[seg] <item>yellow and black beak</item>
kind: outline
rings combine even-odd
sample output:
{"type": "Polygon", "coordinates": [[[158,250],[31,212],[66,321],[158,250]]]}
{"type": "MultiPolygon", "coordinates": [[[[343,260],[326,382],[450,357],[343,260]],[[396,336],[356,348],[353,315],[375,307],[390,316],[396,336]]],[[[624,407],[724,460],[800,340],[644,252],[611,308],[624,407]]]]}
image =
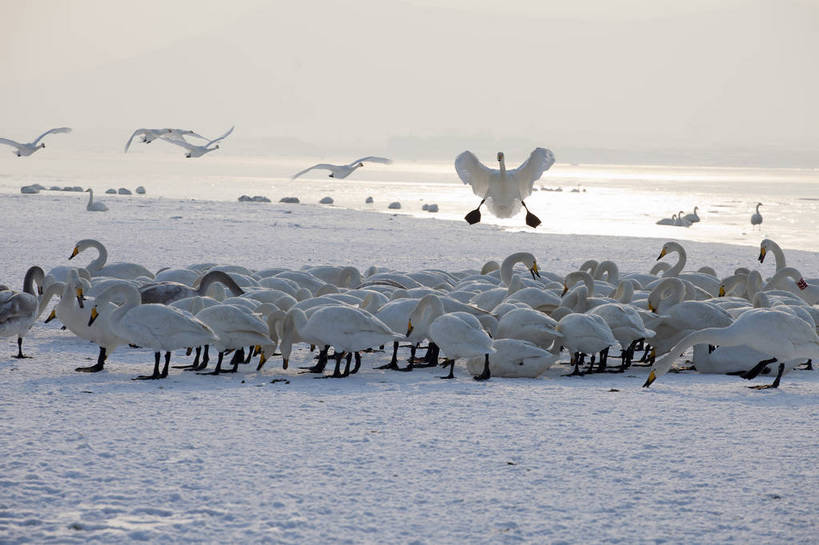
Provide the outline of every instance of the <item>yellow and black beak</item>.
{"type": "Polygon", "coordinates": [[[267,358],[263,350],[260,350],[260,354],[259,367],[263,366],[266,363],[267,359],[267,358]]]}
{"type": "Polygon", "coordinates": [[[44,322],[44,323],[48,323],[54,319],[56,318],[56,310],[52,309],[52,310],[44,322]]]}
{"type": "Polygon", "coordinates": [[[651,370],[648,376],[646,381],[642,387],[646,388],[650,387],[652,383],[656,380],[656,375],[654,370],[651,370]]]}
{"type": "Polygon", "coordinates": [[[566,294],[568,290],[568,286],[564,283],[563,288],[564,288],[561,294],[561,297],[565,295],[566,294]]]}
{"type": "Polygon", "coordinates": [[[538,267],[536,261],[535,261],[530,269],[530,273],[531,273],[533,279],[538,278],[540,278],[539,268],[538,267]]]}
{"type": "Polygon", "coordinates": [[[262,349],[261,345],[255,345],[253,355],[254,356],[258,355],[262,353],[262,349]]]}
{"type": "Polygon", "coordinates": [[[94,306],[91,311],[89,320],[88,323],[89,328],[97,318],[99,314],[97,310],[96,306],[94,306]]]}
{"type": "Polygon", "coordinates": [[[409,320],[406,334],[407,338],[412,332],[414,328],[411,320],[409,320]]]}
{"type": "Polygon", "coordinates": [[[68,259],[70,260],[78,255],[79,251],[79,248],[77,247],[76,246],[73,250],[72,254],[70,255],[68,259]]]}
{"type": "Polygon", "coordinates": [[[76,291],[76,295],[79,306],[81,309],[84,308],[84,304],[85,298],[83,294],[83,291],[81,287],[78,287],[76,291]]]}
{"type": "Polygon", "coordinates": [[[718,294],[719,297],[724,297],[726,293],[726,291],[724,285],[720,285],[719,291],[718,294]]]}
{"type": "Polygon", "coordinates": [[[650,312],[652,312],[656,313],[657,311],[657,310],[649,301],[648,306],[648,308],[650,312]]]}
{"type": "Polygon", "coordinates": [[[760,252],[758,259],[759,263],[763,263],[767,252],[766,249],[767,248],[761,247],[760,252]]]}
{"type": "Polygon", "coordinates": [[[662,259],[667,253],[667,251],[665,247],[663,247],[657,259],[658,260],[662,259]]]}

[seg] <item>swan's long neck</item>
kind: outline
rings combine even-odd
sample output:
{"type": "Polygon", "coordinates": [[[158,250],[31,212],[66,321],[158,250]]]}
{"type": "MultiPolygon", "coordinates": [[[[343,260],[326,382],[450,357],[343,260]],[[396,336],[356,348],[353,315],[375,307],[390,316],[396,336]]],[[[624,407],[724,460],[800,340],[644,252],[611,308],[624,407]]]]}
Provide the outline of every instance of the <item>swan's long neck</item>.
{"type": "Polygon", "coordinates": [[[300,331],[307,322],[307,317],[303,310],[296,308],[292,308],[285,314],[284,319],[278,322],[280,325],[279,337],[280,343],[280,351],[285,361],[289,359],[292,349],[292,344],[300,338],[300,331]]]}
{"type": "Polygon", "coordinates": [[[759,208],[761,205],[761,203],[758,203],[755,208],[756,215],[757,214],[759,214],[759,208]]]}
{"type": "Polygon", "coordinates": [[[430,294],[421,299],[413,311],[410,316],[410,320],[413,324],[414,329],[426,332],[429,326],[433,321],[444,313],[444,309],[443,304],[437,296],[430,294]]]}
{"type": "Polygon", "coordinates": [[[585,271],[593,275],[599,265],[598,261],[593,259],[589,259],[582,264],[577,270],[580,271],[585,271]]]}
{"type": "Polygon", "coordinates": [[[339,285],[343,287],[352,288],[359,286],[361,283],[361,274],[355,267],[349,266],[341,269],[338,279],[339,285]]]}
{"type": "Polygon", "coordinates": [[[679,243],[669,242],[665,244],[666,254],[676,252],[678,255],[678,262],[668,270],[663,273],[663,277],[676,277],[683,269],[687,259],[687,256],[684,248],[679,243]]]}
{"type": "Polygon", "coordinates": [[[577,282],[581,281],[585,284],[588,294],[594,294],[594,282],[592,276],[588,272],[582,271],[575,271],[566,275],[564,282],[565,289],[571,289],[577,282]]]}
{"type": "Polygon", "coordinates": [[[634,287],[633,283],[629,280],[623,280],[618,283],[618,285],[613,294],[612,297],[621,303],[630,303],[633,297],[634,287]]]}
{"type": "Polygon", "coordinates": [[[498,157],[501,176],[505,177],[506,173],[505,158],[503,154],[499,152],[499,157],[498,157]]]}
{"type": "Polygon", "coordinates": [[[222,271],[211,271],[202,278],[199,286],[196,292],[201,296],[206,295],[209,287],[216,282],[221,283],[227,287],[235,297],[244,294],[244,290],[226,273],[222,271]]]}
{"type": "Polygon", "coordinates": [[[677,278],[666,278],[659,283],[650,294],[648,300],[651,305],[660,313],[672,306],[683,301],[685,292],[685,286],[681,280],[677,278]]]}
{"type": "Polygon", "coordinates": [[[693,346],[700,344],[711,344],[723,346],[737,346],[745,343],[744,339],[740,339],[735,330],[732,330],[732,325],[724,328],[708,328],[693,332],[682,339],[675,345],[663,356],[657,360],[652,368],[656,378],[668,373],[677,357],[693,346]]]}
{"type": "Polygon", "coordinates": [[[746,280],[745,285],[745,296],[749,299],[753,298],[755,294],[759,292],[762,288],[763,284],[762,276],[758,271],[754,270],[749,273],[746,280]]]}
{"type": "Polygon", "coordinates": [[[776,270],[778,271],[786,267],[786,259],[783,251],[781,247],[775,242],[769,239],[768,238],[766,246],[766,251],[771,251],[774,255],[776,266],[776,270]]]}
{"type": "Polygon", "coordinates": [[[515,264],[519,263],[523,263],[529,268],[535,261],[534,256],[528,252],[519,252],[510,255],[502,261],[500,276],[504,285],[509,286],[512,279],[513,271],[515,264]]]}
{"type": "Polygon", "coordinates": [[[35,265],[28,269],[24,278],[23,287],[23,292],[38,296],[38,292],[42,290],[45,276],[43,269],[35,265]],[[34,285],[38,285],[35,291],[34,285]]]}
{"type": "Polygon", "coordinates": [[[616,263],[610,260],[604,260],[597,265],[594,270],[593,277],[596,279],[603,279],[604,275],[606,281],[612,284],[617,284],[619,280],[619,269],[616,263]]]}
{"type": "Polygon", "coordinates": [[[115,297],[120,297],[124,299],[124,303],[115,309],[108,318],[109,322],[117,325],[129,311],[141,304],[141,296],[137,288],[127,285],[117,285],[105,291],[107,301],[98,301],[97,304],[110,301],[115,297]]]}
{"type": "MultiPolygon", "coordinates": [[[[86,270],[93,275],[95,273],[101,269],[105,264],[107,260],[107,250],[103,244],[96,240],[92,239],[83,239],[76,244],[74,255],[90,247],[95,248],[98,252],[97,258],[93,260],[86,266],[86,270]]],[[[92,192],[90,196],[94,196],[92,192]]]]}
{"type": "Polygon", "coordinates": [[[35,320],[39,318],[42,313],[48,305],[53,297],[63,294],[64,284],[60,282],[56,282],[51,284],[47,287],[42,295],[38,304],[38,311],[35,320]]]}

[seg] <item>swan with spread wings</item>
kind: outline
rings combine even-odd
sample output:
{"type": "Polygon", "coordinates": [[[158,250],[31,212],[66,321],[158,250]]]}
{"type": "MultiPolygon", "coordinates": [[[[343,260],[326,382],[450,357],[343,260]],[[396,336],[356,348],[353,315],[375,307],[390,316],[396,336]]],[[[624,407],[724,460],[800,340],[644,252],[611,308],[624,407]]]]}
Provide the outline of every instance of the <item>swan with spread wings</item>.
{"type": "Polygon", "coordinates": [[[345,178],[357,169],[364,166],[365,162],[379,163],[384,164],[391,164],[392,160],[387,158],[374,156],[366,156],[345,165],[325,164],[316,164],[293,175],[290,180],[295,179],[308,172],[314,169],[325,169],[330,171],[329,177],[339,179],[345,178]]]}
{"type": "Polygon", "coordinates": [[[478,207],[464,217],[470,225],[480,222],[481,218],[480,207],[485,203],[492,214],[499,218],[512,217],[520,211],[521,206],[526,209],[526,224],[534,228],[542,221],[530,212],[524,201],[532,192],[534,182],[540,178],[543,173],[551,167],[555,160],[552,152],[544,148],[536,148],[522,165],[516,169],[506,170],[503,151],[498,153],[499,170],[491,169],[482,164],[472,152],[465,151],[456,157],[455,169],[464,183],[472,186],[473,193],[482,198],[478,207]]]}

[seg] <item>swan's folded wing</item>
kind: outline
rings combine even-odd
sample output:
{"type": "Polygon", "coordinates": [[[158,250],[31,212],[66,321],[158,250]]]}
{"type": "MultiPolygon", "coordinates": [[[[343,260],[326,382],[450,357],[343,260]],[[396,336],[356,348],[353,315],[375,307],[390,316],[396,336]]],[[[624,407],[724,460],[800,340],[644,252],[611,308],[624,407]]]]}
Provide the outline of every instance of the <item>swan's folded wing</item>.
{"type": "Polygon", "coordinates": [[[4,138],[0,138],[0,144],[5,144],[14,147],[19,148],[23,145],[15,141],[8,139],[4,138]]]}
{"type": "Polygon", "coordinates": [[[35,145],[44,137],[50,134],[69,133],[73,130],[68,127],[61,127],[59,128],[54,128],[47,131],[40,135],[33,143],[35,145]]]}
{"type": "Polygon", "coordinates": [[[293,175],[290,180],[295,179],[308,172],[314,169],[325,169],[329,170],[334,171],[336,165],[326,164],[316,164],[301,171],[293,175]]]}
{"type": "Polygon", "coordinates": [[[391,164],[392,160],[388,158],[375,156],[368,156],[356,160],[351,162],[349,166],[357,165],[358,163],[369,162],[385,164],[391,164]]]}
{"type": "Polygon", "coordinates": [[[530,155],[528,159],[516,169],[508,171],[508,175],[514,178],[518,186],[522,200],[531,194],[534,182],[540,178],[544,172],[554,164],[555,160],[553,153],[549,150],[544,148],[536,148],[530,155]]]}
{"type": "Polygon", "coordinates": [[[483,165],[471,151],[465,151],[456,157],[455,164],[456,171],[464,184],[471,185],[474,194],[484,199],[488,193],[491,177],[494,171],[483,165]]]}

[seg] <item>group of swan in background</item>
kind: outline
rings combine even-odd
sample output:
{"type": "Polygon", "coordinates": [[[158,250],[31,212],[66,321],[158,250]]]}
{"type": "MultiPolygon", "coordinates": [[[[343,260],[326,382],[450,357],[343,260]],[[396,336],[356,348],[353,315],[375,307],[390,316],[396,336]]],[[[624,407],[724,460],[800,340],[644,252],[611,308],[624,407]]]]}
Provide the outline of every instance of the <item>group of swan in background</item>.
{"type": "Polygon", "coordinates": [[[677,214],[673,214],[670,218],[665,218],[661,219],[656,222],[657,225],[665,225],[686,227],[690,227],[691,225],[700,221],[700,217],[698,215],[698,207],[695,205],[693,212],[685,215],[683,210],[680,210],[677,214]]]}
{"type": "Polygon", "coordinates": [[[456,361],[461,360],[477,381],[495,377],[538,377],[555,364],[565,348],[573,375],[601,372],[621,372],[636,364],[635,351],[643,349],[641,362],[651,366],[645,387],[667,373],[681,354],[693,347],[693,365],[700,373],[729,373],[751,378],[768,371],[777,374],[774,382],[763,387],[778,387],[783,374],[819,356],[819,282],[786,265],[783,250],[769,238],[760,243],[759,262],[772,253],[778,271],[766,281],[758,271],[742,268],[721,279],[710,266],[685,272],[686,251],[678,242],[665,243],[651,272],[620,274],[616,262],[589,260],[566,276],[541,270],[533,254],[519,251],[499,262],[489,261],[480,270],[403,272],[372,266],[363,273],[352,266],[309,266],[297,271],[277,267],[254,271],[238,265],[197,264],[152,272],[138,263],[107,263],[107,250],[98,240],[78,240],[69,260],[92,248],[98,255],[84,267],[56,266],[47,273],[35,265],[26,272],[21,293],[0,285],[0,337],[17,337],[17,358],[23,358],[23,338],[54,297],[60,298],[47,320],[58,319],[68,330],[100,347],[97,362],[76,371],[101,372],[110,354],[121,345],[135,345],[154,352],[154,370],[140,379],[159,379],[168,377],[171,353],[178,349],[197,350],[192,363],[181,367],[205,373],[213,349],[219,358],[211,374],[234,372],[258,354],[257,371],[276,353],[286,370],[296,344],[317,348],[317,363],[304,369],[322,376],[340,378],[359,372],[365,351],[391,346],[393,356],[382,368],[405,371],[439,365],[450,367],[446,378],[453,379],[456,361]],[[406,365],[398,365],[400,347],[410,348],[406,365]],[[223,358],[232,351],[231,368],[223,369],[223,358]],[[673,253],[677,259],[673,265],[660,260],[673,253]],[[330,361],[334,362],[331,375],[323,374],[330,361]],[[611,356],[619,359],[619,365],[609,365],[611,356]]]}

